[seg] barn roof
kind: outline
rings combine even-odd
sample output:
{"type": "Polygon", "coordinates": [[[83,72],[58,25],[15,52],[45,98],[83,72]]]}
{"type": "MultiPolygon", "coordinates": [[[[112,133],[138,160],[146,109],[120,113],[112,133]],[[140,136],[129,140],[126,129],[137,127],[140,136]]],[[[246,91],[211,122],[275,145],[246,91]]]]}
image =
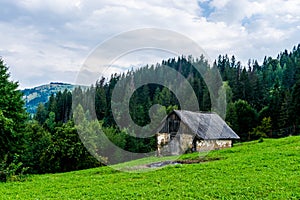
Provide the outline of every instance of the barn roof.
{"type": "Polygon", "coordinates": [[[226,123],[220,116],[215,113],[209,113],[195,112],[183,110],[174,110],[175,113],[188,128],[200,138],[203,139],[240,139],[240,138],[226,123]]]}

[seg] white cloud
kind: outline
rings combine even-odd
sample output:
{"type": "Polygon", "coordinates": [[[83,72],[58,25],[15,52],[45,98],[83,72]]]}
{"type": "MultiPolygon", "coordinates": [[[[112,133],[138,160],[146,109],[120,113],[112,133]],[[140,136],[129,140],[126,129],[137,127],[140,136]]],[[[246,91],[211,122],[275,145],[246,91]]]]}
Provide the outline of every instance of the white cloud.
{"type": "Polygon", "coordinates": [[[57,13],[62,14],[66,12],[74,11],[81,8],[81,1],[79,0],[63,0],[65,1],[57,0],[50,0],[52,1],[46,0],[43,1],[39,0],[24,0],[22,1],[15,1],[15,3],[16,5],[28,10],[32,12],[43,11],[49,12],[50,11],[54,13],[57,13]]]}
{"type": "MultiPolygon", "coordinates": [[[[28,0],[22,1],[13,0],[0,2],[0,7],[4,9],[0,18],[0,46],[0,52],[5,61],[11,66],[10,70],[14,79],[19,80],[22,87],[26,87],[49,82],[53,80],[70,81],[74,80],[63,73],[75,74],[90,52],[96,45],[117,34],[135,29],[152,27],[173,30],[183,34],[194,40],[207,52],[211,59],[215,59],[218,54],[234,54],[246,64],[247,60],[251,58],[262,60],[265,55],[275,56],[280,50],[290,49],[299,42],[300,4],[299,0],[255,0],[241,0],[237,1],[229,0],[202,0],[198,2],[206,2],[210,9],[210,16],[205,16],[205,11],[208,7],[200,8],[197,1],[186,0],[182,1],[168,0],[138,1],[132,0],[119,2],[104,0],[95,1],[91,0],[68,0],[64,1],[56,0],[28,0]]],[[[138,65],[142,62],[133,59],[131,64],[138,65]]],[[[160,62],[161,56],[157,56],[157,62],[160,62]]],[[[126,60],[128,66],[131,60],[126,60]]],[[[144,58],[146,62],[148,58],[144,58]]]]}

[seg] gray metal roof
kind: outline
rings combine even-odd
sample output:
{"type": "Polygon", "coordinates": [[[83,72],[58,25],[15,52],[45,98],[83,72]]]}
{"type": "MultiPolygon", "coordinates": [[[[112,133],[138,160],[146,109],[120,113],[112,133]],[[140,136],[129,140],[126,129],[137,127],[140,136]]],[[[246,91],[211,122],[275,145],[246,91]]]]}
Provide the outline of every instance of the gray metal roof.
{"type": "Polygon", "coordinates": [[[240,139],[240,138],[226,123],[220,116],[215,113],[210,113],[194,112],[183,110],[173,110],[176,114],[187,127],[200,138],[203,139],[240,139]]]}

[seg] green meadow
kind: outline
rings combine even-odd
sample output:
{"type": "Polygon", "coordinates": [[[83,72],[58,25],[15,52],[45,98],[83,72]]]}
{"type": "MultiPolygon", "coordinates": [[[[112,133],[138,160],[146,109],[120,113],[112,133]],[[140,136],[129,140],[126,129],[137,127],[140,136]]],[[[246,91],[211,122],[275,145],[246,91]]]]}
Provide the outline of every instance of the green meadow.
{"type": "MultiPolygon", "coordinates": [[[[178,160],[202,160],[203,162],[191,164],[184,164],[170,165],[154,170],[145,170],[146,164],[156,162],[161,158],[153,158],[143,159],[117,165],[113,168],[109,167],[104,167],[58,174],[33,175],[28,177],[22,182],[14,182],[0,183],[0,199],[7,199],[117,199],[300,199],[300,136],[290,136],[290,137],[279,139],[264,139],[264,142],[254,141],[245,143],[237,144],[232,148],[224,150],[211,151],[204,159],[196,153],[183,155],[178,160]],[[132,169],[132,172],[127,172],[116,170],[114,168],[132,169]]],[[[167,160],[173,157],[163,158],[167,160]]]]}

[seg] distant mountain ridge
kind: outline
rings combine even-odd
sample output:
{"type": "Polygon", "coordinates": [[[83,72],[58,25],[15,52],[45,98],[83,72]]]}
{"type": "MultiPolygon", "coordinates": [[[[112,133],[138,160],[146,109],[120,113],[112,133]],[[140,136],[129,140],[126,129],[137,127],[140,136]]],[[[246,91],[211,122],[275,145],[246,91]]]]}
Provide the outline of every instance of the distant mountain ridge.
{"type": "Polygon", "coordinates": [[[23,94],[23,98],[25,102],[26,111],[32,115],[35,114],[37,108],[40,103],[46,103],[51,95],[54,94],[58,93],[60,91],[62,92],[67,89],[67,90],[72,92],[75,88],[80,87],[85,88],[83,87],[88,87],[86,86],[72,85],[72,84],[57,82],[52,82],[49,84],[47,84],[39,86],[32,88],[21,90],[23,94]]]}

